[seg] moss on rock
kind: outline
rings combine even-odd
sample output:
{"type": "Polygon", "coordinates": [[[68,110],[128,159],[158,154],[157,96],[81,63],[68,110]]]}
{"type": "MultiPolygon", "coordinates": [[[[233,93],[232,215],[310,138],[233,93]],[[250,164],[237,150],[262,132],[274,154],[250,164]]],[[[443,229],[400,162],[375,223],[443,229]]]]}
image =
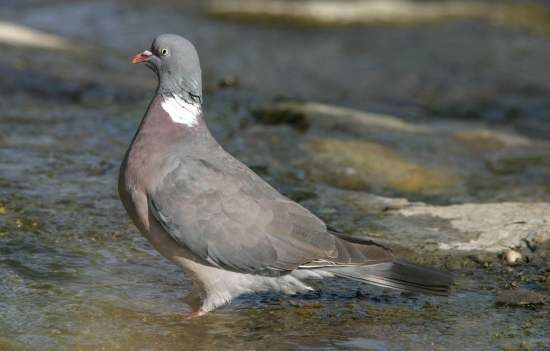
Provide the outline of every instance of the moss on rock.
{"type": "Polygon", "coordinates": [[[314,154],[308,172],[311,177],[337,187],[347,189],[388,189],[404,193],[437,193],[456,186],[457,179],[445,172],[423,167],[405,158],[389,148],[372,142],[352,140],[329,139],[316,139],[311,142],[311,148],[314,154]]]}

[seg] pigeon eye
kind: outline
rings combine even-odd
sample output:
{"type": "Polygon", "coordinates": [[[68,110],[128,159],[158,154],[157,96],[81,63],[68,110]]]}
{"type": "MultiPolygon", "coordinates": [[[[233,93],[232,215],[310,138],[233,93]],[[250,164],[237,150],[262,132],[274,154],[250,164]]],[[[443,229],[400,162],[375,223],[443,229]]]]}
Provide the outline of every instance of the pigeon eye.
{"type": "Polygon", "coordinates": [[[166,49],[161,49],[161,51],[160,51],[162,56],[166,56],[168,52],[168,50],[166,49]]]}

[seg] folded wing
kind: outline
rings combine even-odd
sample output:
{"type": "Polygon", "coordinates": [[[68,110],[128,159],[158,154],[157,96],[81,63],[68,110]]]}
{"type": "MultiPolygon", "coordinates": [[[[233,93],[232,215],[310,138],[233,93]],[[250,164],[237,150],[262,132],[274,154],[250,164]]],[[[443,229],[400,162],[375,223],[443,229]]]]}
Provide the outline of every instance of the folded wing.
{"type": "Polygon", "coordinates": [[[164,178],[159,188],[149,195],[150,210],[155,218],[176,241],[206,263],[232,271],[272,276],[282,275],[300,267],[361,265],[392,261],[393,257],[387,249],[377,245],[363,245],[342,240],[327,231],[326,225],[308,210],[279,193],[244,165],[229,155],[222,158],[182,158],[164,178]]]}

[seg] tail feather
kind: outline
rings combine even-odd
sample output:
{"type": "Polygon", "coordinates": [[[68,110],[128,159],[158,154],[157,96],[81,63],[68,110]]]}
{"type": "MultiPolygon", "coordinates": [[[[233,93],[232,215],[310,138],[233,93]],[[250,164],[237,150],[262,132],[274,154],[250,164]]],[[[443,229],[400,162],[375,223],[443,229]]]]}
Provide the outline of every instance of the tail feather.
{"type": "Polygon", "coordinates": [[[369,265],[349,267],[336,267],[324,270],[330,271],[337,276],[392,289],[443,296],[447,296],[450,292],[450,290],[453,279],[451,274],[434,268],[426,267],[403,261],[395,261],[369,265]]]}

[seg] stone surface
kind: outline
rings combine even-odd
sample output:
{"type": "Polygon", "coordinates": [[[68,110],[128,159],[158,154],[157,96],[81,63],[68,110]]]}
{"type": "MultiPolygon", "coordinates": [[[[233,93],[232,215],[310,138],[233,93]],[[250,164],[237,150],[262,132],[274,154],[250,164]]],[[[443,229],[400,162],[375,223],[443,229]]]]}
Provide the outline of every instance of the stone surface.
{"type": "Polygon", "coordinates": [[[504,254],[504,258],[507,264],[508,263],[510,265],[514,265],[520,263],[523,257],[522,257],[521,253],[515,250],[509,249],[511,250],[507,250],[504,254]]]}
{"type": "Polygon", "coordinates": [[[290,124],[295,126],[299,129],[306,129],[312,124],[327,129],[334,129],[332,128],[354,130],[368,128],[369,130],[376,129],[406,133],[427,133],[433,130],[429,126],[410,123],[402,119],[389,115],[380,113],[376,113],[338,106],[309,101],[283,101],[256,109],[254,112],[259,121],[269,124],[290,124]]]}
{"type": "Polygon", "coordinates": [[[521,23],[526,18],[530,18],[533,23],[529,26],[547,28],[544,24],[544,16],[540,15],[541,8],[534,6],[527,8],[504,4],[458,0],[438,2],[421,2],[406,0],[335,1],[331,0],[288,1],[282,0],[209,0],[207,4],[207,11],[212,16],[233,19],[241,19],[255,21],[272,21],[305,25],[347,25],[389,23],[416,23],[433,22],[451,18],[471,18],[491,20],[495,22],[513,23],[528,26],[528,23],[521,23]]]}
{"type": "Polygon", "coordinates": [[[32,28],[4,21],[0,21],[0,43],[5,44],[43,48],[50,49],[68,49],[75,46],[69,42],[70,41],[62,37],[39,31],[32,28]]]}
{"type": "Polygon", "coordinates": [[[428,193],[435,193],[454,186],[456,181],[452,176],[447,175],[445,171],[425,168],[401,156],[395,151],[385,146],[366,141],[330,139],[317,139],[310,142],[314,155],[308,170],[309,175],[315,180],[325,182],[331,185],[345,189],[368,189],[372,190],[389,189],[407,193],[421,192],[428,193]]]}
{"type": "Polygon", "coordinates": [[[412,249],[420,249],[427,245],[432,249],[465,252],[485,251],[490,252],[503,252],[511,248],[528,246],[535,247],[550,240],[550,203],[504,203],[464,204],[445,206],[436,206],[419,203],[412,203],[395,210],[385,211],[382,217],[372,219],[370,224],[383,240],[412,249]]]}
{"type": "Polygon", "coordinates": [[[495,131],[485,130],[463,130],[455,132],[454,137],[472,151],[477,152],[500,150],[512,147],[528,146],[531,142],[529,140],[521,136],[502,133],[499,133],[495,131]]]}
{"type": "Polygon", "coordinates": [[[530,306],[541,305],[545,303],[545,296],[539,293],[523,289],[512,289],[508,290],[502,290],[497,292],[496,301],[496,305],[509,306],[530,306]]]}
{"type": "Polygon", "coordinates": [[[550,203],[489,203],[487,204],[466,204],[447,206],[412,206],[398,211],[399,214],[408,217],[430,216],[436,219],[445,220],[451,228],[465,234],[470,240],[465,241],[463,235],[456,240],[452,240],[446,243],[439,243],[442,249],[499,251],[519,246],[526,242],[534,244],[545,242],[550,239],[550,203]]]}

